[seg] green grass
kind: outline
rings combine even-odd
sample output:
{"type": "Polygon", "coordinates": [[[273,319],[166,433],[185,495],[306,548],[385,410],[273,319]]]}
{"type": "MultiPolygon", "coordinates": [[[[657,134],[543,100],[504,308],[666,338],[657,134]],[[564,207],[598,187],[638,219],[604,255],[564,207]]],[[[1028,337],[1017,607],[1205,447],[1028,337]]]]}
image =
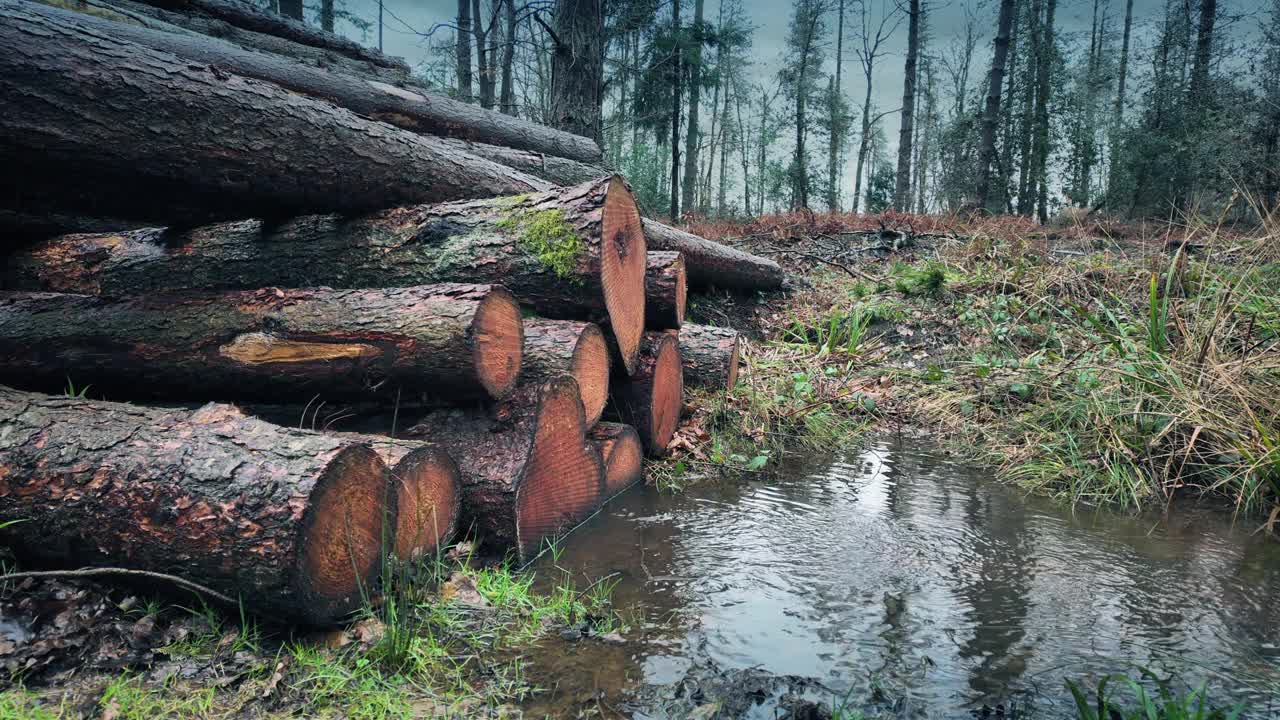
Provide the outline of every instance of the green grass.
{"type": "Polygon", "coordinates": [[[1176,690],[1169,681],[1163,680],[1144,670],[1141,675],[1154,687],[1154,691],[1128,675],[1113,675],[1102,678],[1091,691],[1070,680],[1065,682],[1074,702],[1078,720],[1234,720],[1242,715],[1244,707],[1238,704],[1229,708],[1214,707],[1209,698],[1206,684],[1183,693],[1176,690]],[[1127,696],[1123,696],[1112,688],[1127,691],[1127,696]]]}

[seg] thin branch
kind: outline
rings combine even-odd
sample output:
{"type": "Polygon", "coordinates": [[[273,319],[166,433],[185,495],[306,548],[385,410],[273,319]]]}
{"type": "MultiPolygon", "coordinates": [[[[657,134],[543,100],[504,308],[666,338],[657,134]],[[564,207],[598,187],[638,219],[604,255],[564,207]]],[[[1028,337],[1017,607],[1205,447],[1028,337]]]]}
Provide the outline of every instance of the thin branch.
{"type": "Polygon", "coordinates": [[[180,577],[163,573],[122,568],[108,567],[104,568],[83,568],[75,570],[18,572],[0,575],[0,583],[28,578],[37,579],[69,579],[92,578],[103,576],[114,576],[137,577],[161,580],[210,597],[231,606],[240,605],[237,600],[207,587],[180,577]]]}

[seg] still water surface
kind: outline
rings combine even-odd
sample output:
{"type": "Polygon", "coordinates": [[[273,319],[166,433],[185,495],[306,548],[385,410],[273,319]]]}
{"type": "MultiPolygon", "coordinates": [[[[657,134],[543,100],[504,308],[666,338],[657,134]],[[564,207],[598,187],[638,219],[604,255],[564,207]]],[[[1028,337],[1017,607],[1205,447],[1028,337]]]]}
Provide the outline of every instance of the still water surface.
{"type": "MultiPolygon", "coordinates": [[[[532,666],[555,666],[553,687],[528,709],[561,715],[576,703],[643,717],[678,717],[703,700],[688,698],[691,686],[705,689],[707,703],[738,690],[724,678],[795,676],[811,679],[802,693],[828,703],[847,694],[855,706],[907,716],[966,717],[984,705],[1018,707],[1033,717],[1065,716],[1070,709],[1062,681],[1141,666],[1209,682],[1218,699],[1249,700],[1259,718],[1280,705],[1263,687],[1280,681],[1280,544],[1254,534],[1252,521],[1236,523],[1220,509],[1177,507],[1164,518],[1069,508],[1022,494],[934,453],[883,442],[841,459],[796,464],[757,480],[706,485],[668,496],[649,488],[630,491],[568,539],[559,558],[545,557],[535,566],[543,583],[567,569],[579,582],[612,574],[615,604],[632,620],[626,644],[552,642],[532,666]]],[[[745,716],[775,718],[784,689],[758,691],[745,716]]]]}

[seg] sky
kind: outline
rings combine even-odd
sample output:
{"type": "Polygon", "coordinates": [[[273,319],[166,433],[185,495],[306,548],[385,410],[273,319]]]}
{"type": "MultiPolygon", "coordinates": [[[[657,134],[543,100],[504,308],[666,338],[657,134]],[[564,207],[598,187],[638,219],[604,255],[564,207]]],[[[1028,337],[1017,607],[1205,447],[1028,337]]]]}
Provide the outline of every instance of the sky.
{"type": "MultiPolygon", "coordinates": [[[[456,12],[456,0],[384,0],[384,52],[405,58],[412,67],[426,59],[429,40],[422,35],[435,27],[434,42],[450,42],[453,29],[441,26],[451,22],[456,12]]],[[[945,52],[949,45],[960,43],[967,16],[975,17],[978,38],[970,79],[971,89],[986,81],[1000,0],[926,0],[929,39],[934,53],[945,52]]],[[[788,0],[742,0],[754,30],[752,74],[757,81],[772,83],[782,56],[792,5],[788,0]]],[[[873,83],[873,102],[881,111],[895,109],[901,105],[903,67],[907,30],[905,21],[887,44],[888,54],[879,60],[873,83]]],[[[842,74],[844,91],[854,108],[859,108],[866,87],[852,46],[858,41],[856,21],[849,10],[845,27],[845,66],[842,74]]],[[[1088,34],[1095,0],[1059,0],[1055,26],[1060,37],[1088,34]]],[[[1146,34],[1161,18],[1164,0],[1134,0],[1134,50],[1140,57],[1146,34]]],[[[1125,0],[1098,0],[1107,17],[1117,48],[1125,0]]],[[[1220,12],[1245,13],[1259,9],[1266,0],[1219,0],[1220,12]]],[[[378,0],[346,0],[346,10],[372,20],[377,18],[378,0]]],[[[899,120],[896,112],[883,120],[890,153],[896,153],[899,120]]],[[[376,28],[363,38],[358,30],[346,23],[339,23],[337,30],[371,46],[377,43],[376,28]]],[[[827,52],[827,73],[834,69],[836,23],[833,15],[828,24],[831,39],[827,52]]],[[[716,18],[720,0],[706,0],[705,17],[716,18]]],[[[894,0],[866,0],[877,13],[881,7],[891,7],[894,0]]],[[[845,196],[852,195],[852,168],[846,172],[845,196]]],[[[856,8],[855,0],[848,0],[848,8],[856,8]]]]}

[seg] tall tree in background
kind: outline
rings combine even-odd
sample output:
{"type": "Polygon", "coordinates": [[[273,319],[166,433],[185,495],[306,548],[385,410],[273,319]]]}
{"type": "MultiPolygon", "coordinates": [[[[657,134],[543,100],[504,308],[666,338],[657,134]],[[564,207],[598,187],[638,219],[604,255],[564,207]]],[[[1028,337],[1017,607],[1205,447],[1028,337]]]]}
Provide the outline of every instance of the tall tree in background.
{"type": "Polygon", "coordinates": [[[903,94],[899,140],[899,147],[894,196],[894,208],[900,211],[910,210],[912,146],[914,129],[913,124],[914,106],[915,102],[921,13],[922,13],[921,0],[909,0],[908,45],[904,69],[903,94]]]}
{"type": "Polygon", "coordinates": [[[795,142],[793,159],[790,167],[791,191],[791,205],[793,209],[809,208],[809,167],[807,142],[810,129],[809,107],[820,86],[818,81],[822,60],[822,43],[825,26],[822,18],[826,11],[825,0],[796,0],[787,40],[784,66],[778,76],[792,103],[792,118],[795,142]]]}
{"type": "Polygon", "coordinates": [[[492,57],[489,46],[489,35],[493,28],[493,20],[486,26],[482,9],[481,0],[472,0],[472,15],[473,33],[475,40],[479,94],[479,102],[482,107],[488,109],[493,107],[494,101],[494,76],[490,64],[492,57]]]}
{"type": "Polygon", "coordinates": [[[551,69],[552,123],[554,127],[594,139],[603,145],[602,128],[603,79],[604,67],[604,0],[557,0],[553,18],[553,28],[548,29],[553,45],[551,69]]]}
{"type": "Polygon", "coordinates": [[[334,29],[335,13],[334,0],[321,0],[320,13],[320,21],[322,29],[332,33],[334,29]]]}
{"type": "Polygon", "coordinates": [[[846,0],[838,0],[837,9],[836,52],[834,73],[828,95],[828,119],[831,135],[828,148],[827,206],[829,210],[836,211],[840,210],[839,191],[841,176],[839,165],[847,122],[842,80],[844,23],[846,0]]]}
{"type": "Polygon", "coordinates": [[[859,29],[861,44],[855,51],[862,69],[865,86],[864,102],[862,107],[860,139],[856,163],[854,201],[853,209],[856,213],[861,206],[864,171],[871,147],[872,129],[881,116],[872,117],[873,78],[876,60],[885,53],[884,44],[894,33],[902,20],[898,4],[891,7],[882,1],[880,17],[873,33],[868,0],[860,0],[859,29]]]}
{"type": "Polygon", "coordinates": [[[1054,20],[1057,0],[1047,0],[1043,27],[1040,38],[1039,61],[1040,66],[1037,73],[1037,81],[1035,142],[1033,152],[1033,181],[1035,188],[1037,215],[1041,223],[1048,223],[1048,160],[1051,149],[1050,144],[1050,118],[1049,105],[1051,98],[1052,70],[1056,52],[1054,40],[1054,20]]]}
{"type": "Polygon", "coordinates": [[[978,164],[977,204],[979,208],[993,212],[1000,212],[1000,206],[992,206],[990,192],[992,177],[992,164],[996,157],[996,135],[1001,113],[1001,95],[1013,19],[1016,8],[1014,0],[1001,0],[997,33],[994,43],[994,48],[982,125],[982,133],[978,164]]]}
{"type": "Polygon", "coordinates": [[[703,83],[702,50],[704,39],[704,0],[694,0],[694,19],[686,34],[690,36],[687,45],[687,53],[682,54],[683,65],[689,80],[688,121],[684,162],[684,172],[681,196],[681,205],[687,213],[695,208],[695,192],[699,176],[698,169],[699,144],[701,140],[700,125],[700,96],[703,83]]]}
{"type": "Polygon", "coordinates": [[[471,0],[458,0],[456,22],[456,40],[457,88],[459,97],[465,101],[473,100],[472,67],[472,59],[471,46],[472,41],[471,12],[471,0]]]}
{"type": "Polygon", "coordinates": [[[504,6],[505,34],[501,64],[501,92],[499,102],[499,108],[502,113],[510,115],[516,115],[513,68],[516,44],[517,23],[514,0],[498,0],[504,6]]]}
{"type": "Polygon", "coordinates": [[[304,21],[303,12],[303,0],[279,0],[279,13],[284,16],[300,21],[304,21]]]}
{"type": "Polygon", "coordinates": [[[1260,187],[1262,208],[1267,212],[1274,213],[1280,208],[1280,0],[1272,0],[1269,22],[1264,33],[1267,49],[1260,69],[1263,92],[1262,105],[1263,111],[1260,120],[1260,142],[1262,146],[1260,187]]]}
{"type": "Polygon", "coordinates": [[[679,217],[680,206],[679,202],[680,140],[680,111],[682,96],[681,82],[683,74],[681,50],[682,38],[680,0],[673,0],[672,15],[672,33],[671,68],[674,82],[672,98],[670,143],[671,147],[670,217],[673,221],[679,217]]]}

